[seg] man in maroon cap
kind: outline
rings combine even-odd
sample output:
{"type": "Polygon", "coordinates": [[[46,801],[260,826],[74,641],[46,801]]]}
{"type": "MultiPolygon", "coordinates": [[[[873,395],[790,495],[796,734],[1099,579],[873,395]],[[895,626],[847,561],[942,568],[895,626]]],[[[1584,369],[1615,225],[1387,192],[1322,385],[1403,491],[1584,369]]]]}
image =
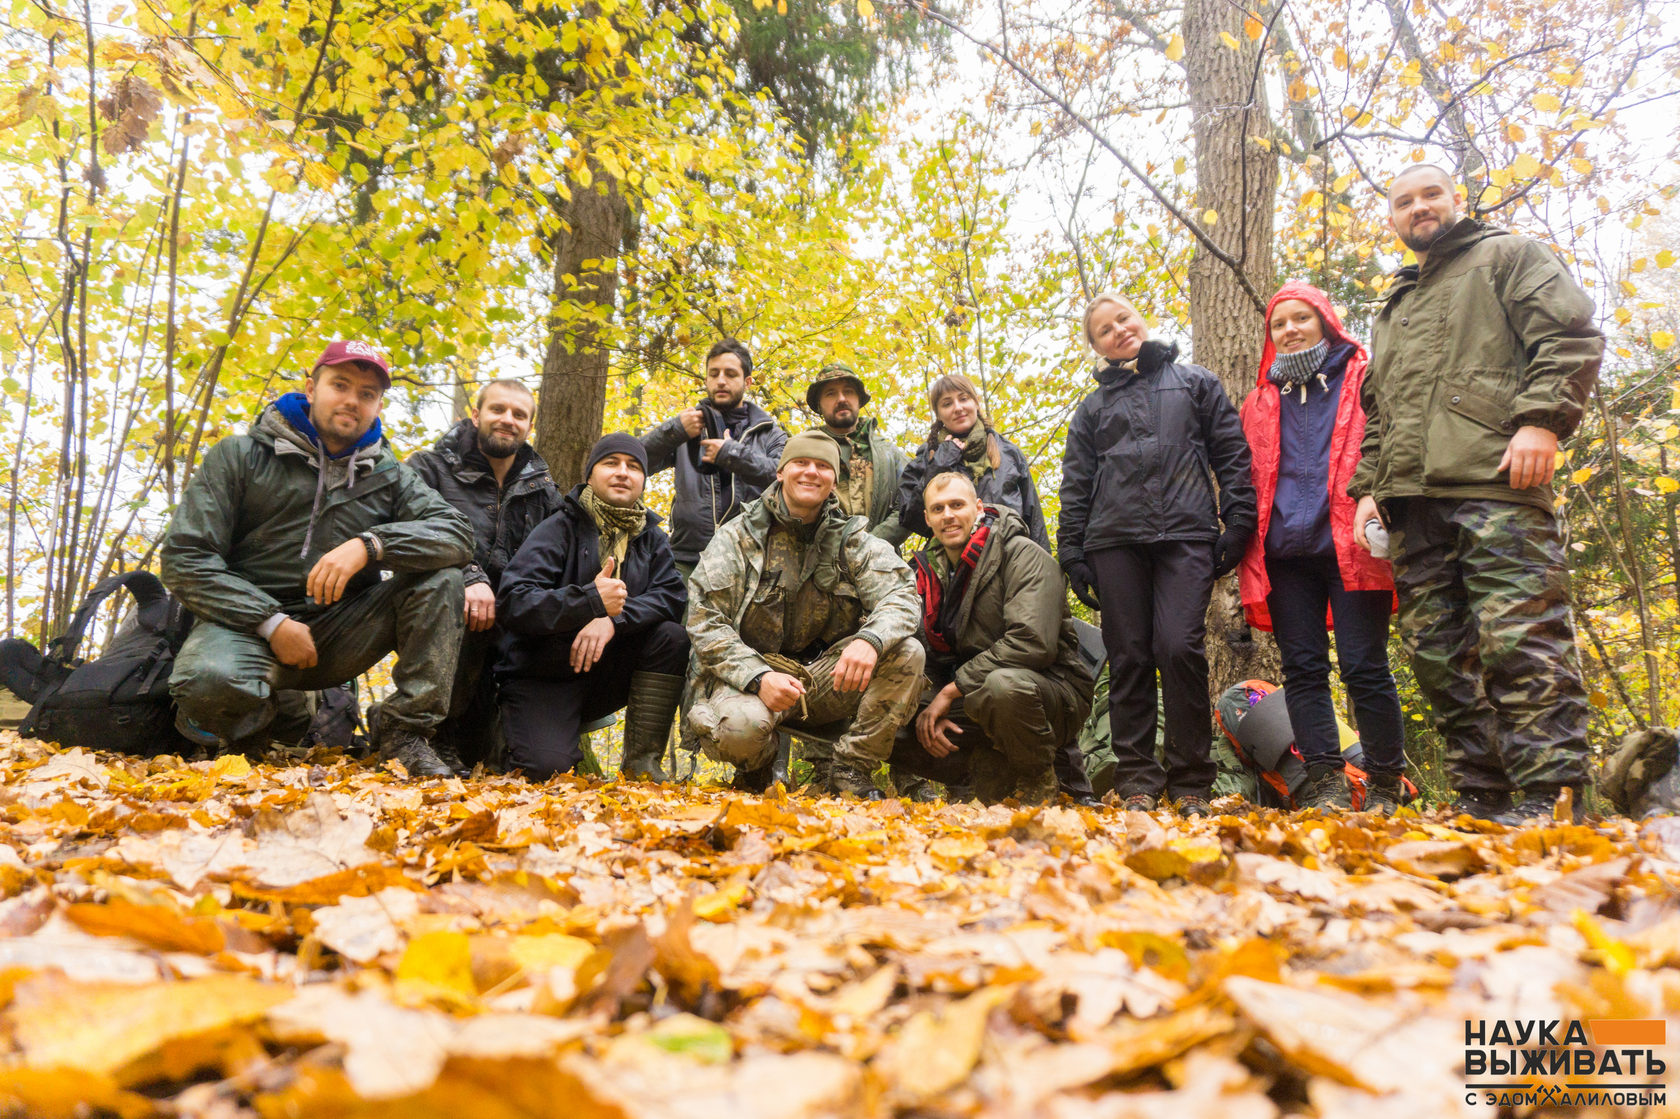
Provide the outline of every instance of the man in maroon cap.
{"type": "Polygon", "coordinates": [[[163,581],[198,620],[175,662],[170,684],[182,733],[216,750],[258,752],[272,740],[295,743],[306,729],[278,710],[277,691],[330,689],[356,677],[395,650],[394,689],[371,732],[383,756],[400,762],[414,776],[449,776],[429,741],[447,713],[465,606],[461,567],[473,559],[473,539],[468,521],[394,456],[377,420],[391,376],[379,349],[360,341],[336,341],[318,356],[302,392],[286,393],[264,409],[247,434],[224,438],[208,451],[182,496],[160,551],[163,581]]]}

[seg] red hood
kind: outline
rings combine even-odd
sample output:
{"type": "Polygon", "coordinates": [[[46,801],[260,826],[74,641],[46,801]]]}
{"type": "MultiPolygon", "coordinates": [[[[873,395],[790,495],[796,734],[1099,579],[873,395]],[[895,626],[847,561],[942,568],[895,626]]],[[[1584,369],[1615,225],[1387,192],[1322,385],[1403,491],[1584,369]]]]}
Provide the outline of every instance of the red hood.
{"type": "Polygon", "coordinates": [[[1282,286],[1268,304],[1265,317],[1265,339],[1259,368],[1258,385],[1267,385],[1267,375],[1276,354],[1275,347],[1270,335],[1269,324],[1272,313],[1279,302],[1294,299],[1306,302],[1317,311],[1324,325],[1327,340],[1337,340],[1355,345],[1359,358],[1368,358],[1365,348],[1347,332],[1326,293],[1312,285],[1299,281],[1290,281],[1282,286]]]}

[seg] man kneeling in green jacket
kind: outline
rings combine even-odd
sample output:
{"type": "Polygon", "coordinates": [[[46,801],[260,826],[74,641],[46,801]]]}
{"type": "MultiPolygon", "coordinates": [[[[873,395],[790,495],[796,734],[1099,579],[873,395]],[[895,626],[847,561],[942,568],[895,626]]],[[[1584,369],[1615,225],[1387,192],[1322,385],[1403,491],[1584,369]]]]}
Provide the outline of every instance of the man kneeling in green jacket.
{"type": "Polygon", "coordinates": [[[288,393],[265,408],[247,435],[226,437],[211,448],[183,494],[160,551],[163,581],[198,620],[176,659],[170,685],[183,734],[214,749],[257,752],[274,739],[294,743],[307,728],[277,718],[276,691],[324,689],[353,679],[396,650],[395,693],[383,705],[372,735],[383,757],[399,761],[412,776],[449,776],[451,772],[432,749],[430,738],[447,713],[464,620],[463,566],[474,558],[469,522],[392,454],[377,420],[391,377],[382,355],[366,342],[337,341],[320,354],[302,393],[288,393]]]}
{"type": "Polygon", "coordinates": [[[1029,535],[1024,521],[1010,508],[981,504],[969,472],[941,472],[929,481],[922,497],[934,540],[912,559],[923,608],[920,638],[926,648],[927,675],[937,689],[895,741],[890,764],[947,784],[973,782],[976,797],[990,804],[1014,795],[1024,803],[1051,803],[1059,792],[1054,760],[1064,744],[1076,738],[1091,708],[1094,681],[1078,654],[1078,638],[1067,608],[1061,575],[1055,561],[1029,535]]]}

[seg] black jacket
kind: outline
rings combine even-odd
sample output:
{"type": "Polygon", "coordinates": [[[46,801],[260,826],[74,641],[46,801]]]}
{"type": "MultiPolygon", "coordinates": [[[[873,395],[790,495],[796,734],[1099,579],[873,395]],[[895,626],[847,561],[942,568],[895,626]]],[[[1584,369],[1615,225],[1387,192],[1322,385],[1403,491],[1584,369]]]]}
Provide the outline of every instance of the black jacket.
{"type": "MultiPolygon", "coordinates": [[[[592,582],[601,571],[598,528],[579,502],[580,485],[562,497],[559,510],[531,532],[503,573],[496,604],[498,622],[503,630],[496,672],[499,677],[566,675],[572,636],[588,622],[608,614],[592,582]]],[[[683,621],[688,596],[659,517],[649,512],[647,528],[632,539],[619,577],[627,584],[628,600],[614,621],[618,635],[636,634],[664,621],[683,621]]]]}
{"type": "Polygon", "coordinates": [[[1099,386],[1082,400],[1070,421],[1063,461],[1057,555],[1063,568],[1102,548],[1177,540],[1216,541],[1222,518],[1226,527],[1253,530],[1257,522],[1250,453],[1238,415],[1215,374],[1200,366],[1175,362],[1177,347],[1146,341],[1135,372],[1106,363],[1094,372],[1099,386]],[[1217,503],[1211,475],[1219,480],[1217,503]]]}
{"type": "Polygon", "coordinates": [[[476,429],[470,419],[463,419],[430,449],[414,453],[406,463],[453,507],[468,517],[474,535],[474,562],[464,569],[465,584],[488,583],[495,590],[505,568],[529,533],[559,508],[562,495],[550,477],[548,465],[528,443],[519,449],[504,485],[498,487],[492,467],[478,447],[476,429]]]}
{"type": "MultiPolygon", "coordinates": [[[[1030,538],[1048,553],[1051,548],[1038,494],[1024,453],[1000,434],[992,432],[999,445],[1000,463],[995,469],[988,468],[975,486],[982,503],[1009,508],[1020,516],[1030,538]]],[[[938,473],[962,469],[960,443],[947,439],[932,445],[924,441],[901,475],[898,500],[901,526],[924,537],[932,536],[925,518],[924,493],[927,482],[938,473]]]]}
{"type": "Polygon", "coordinates": [[[770,415],[749,400],[747,427],[718,450],[714,472],[702,474],[697,467],[697,458],[687,453],[686,445],[691,442],[678,416],[647,430],[641,437],[648,454],[648,476],[674,466],[674,493],[671,511],[673,550],[683,562],[693,564],[711,540],[718,526],[736,516],[746,504],[756,499],[776,478],[778,461],[788,436],[770,415]]]}

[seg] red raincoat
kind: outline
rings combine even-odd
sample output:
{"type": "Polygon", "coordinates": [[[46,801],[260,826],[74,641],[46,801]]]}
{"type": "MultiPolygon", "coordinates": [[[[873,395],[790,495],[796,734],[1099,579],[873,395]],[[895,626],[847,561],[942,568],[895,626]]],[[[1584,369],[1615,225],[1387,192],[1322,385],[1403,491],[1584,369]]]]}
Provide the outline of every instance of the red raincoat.
{"type": "MultiPolygon", "coordinates": [[[[1266,310],[1267,325],[1278,302],[1293,299],[1306,302],[1318,312],[1328,340],[1349,342],[1355,346],[1342,379],[1329,454],[1329,494],[1332,537],[1343,587],[1351,591],[1394,590],[1390,563],[1373,557],[1353,539],[1356,501],[1347,495],[1346,489],[1358,464],[1367,420],[1359,399],[1369,359],[1366,349],[1346,331],[1325,293],[1308,284],[1291,280],[1274,295],[1266,310]]],[[[1256,388],[1246,397],[1241,410],[1243,428],[1252,452],[1253,478],[1258,507],[1258,525],[1238,572],[1242,605],[1250,624],[1270,632],[1272,626],[1266,600],[1271,587],[1265,564],[1264,545],[1273,509],[1280,458],[1280,391],[1266,377],[1276,354],[1268,324],[1256,388]]]]}

